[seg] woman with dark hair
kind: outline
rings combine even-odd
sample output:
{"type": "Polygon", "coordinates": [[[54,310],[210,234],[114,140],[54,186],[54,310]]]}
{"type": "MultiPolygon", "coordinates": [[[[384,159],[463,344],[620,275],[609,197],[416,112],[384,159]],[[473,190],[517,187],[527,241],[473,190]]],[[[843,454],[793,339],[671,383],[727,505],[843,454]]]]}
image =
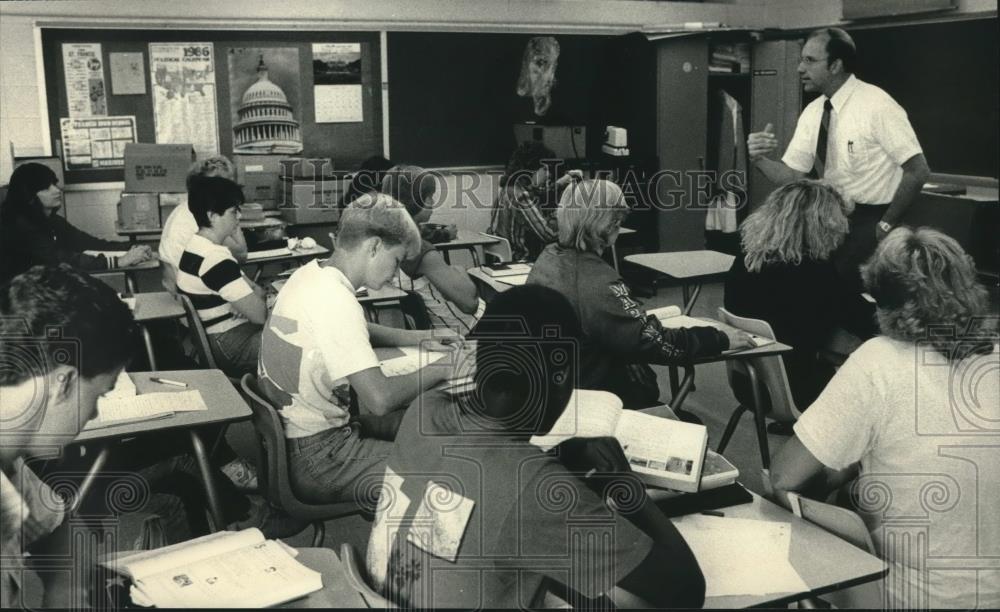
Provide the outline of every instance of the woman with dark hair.
{"type": "Polygon", "coordinates": [[[97,238],[76,228],[57,212],[63,203],[62,193],[55,173],[47,166],[35,163],[27,163],[16,168],[11,176],[8,192],[0,210],[0,282],[4,282],[35,265],[66,263],[85,271],[107,270],[134,265],[152,259],[153,255],[148,246],[140,245],[129,247],[128,241],[110,241],[97,238]],[[89,255],[86,251],[128,251],[122,256],[89,255]]]}
{"type": "Polygon", "coordinates": [[[529,141],[517,146],[507,165],[501,184],[501,190],[494,205],[488,233],[505,238],[510,242],[513,261],[526,261],[533,262],[547,245],[556,241],[558,237],[558,230],[554,212],[559,192],[573,181],[583,177],[579,170],[570,171],[552,183],[547,164],[558,161],[554,153],[539,141],[529,141]]]}
{"type": "Polygon", "coordinates": [[[991,609],[1000,606],[1000,571],[976,571],[973,564],[930,565],[930,559],[975,559],[994,546],[1000,529],[1000,514],[995,511],[996,490],[1000,490],[1000,473],[997,468],[996,426],[1000,419],[1000,357],[997,345],[996,315],[990,315],[986,290],[978,283],[975,265],[954,239],[931,229],[896,228],[879,244],[873,257],[861,269],[866,288],[875,299],[881,335],[866,342],[849,357],[817,399],[794,425],[795,436],[777,453],[771,477],[774,489],[823,498],[858,474],[850,495],[866,523],[877,551],[890,565],[890,574],[884,582],[886,609],[923,608],[991,609]]]}

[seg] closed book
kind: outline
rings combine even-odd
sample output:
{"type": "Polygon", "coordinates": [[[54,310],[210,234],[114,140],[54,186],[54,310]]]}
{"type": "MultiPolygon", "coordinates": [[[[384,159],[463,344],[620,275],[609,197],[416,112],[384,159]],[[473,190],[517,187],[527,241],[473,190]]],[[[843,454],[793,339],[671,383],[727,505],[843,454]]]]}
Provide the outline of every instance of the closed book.
{"type": "Polygon", "coordinates": [[[483,270],[491,277],[500,277],[522,275],[528,275],[531,271],[531,265],[522,263],[509,263],[507,264],[496,264],[483,266],[483,270]]]}

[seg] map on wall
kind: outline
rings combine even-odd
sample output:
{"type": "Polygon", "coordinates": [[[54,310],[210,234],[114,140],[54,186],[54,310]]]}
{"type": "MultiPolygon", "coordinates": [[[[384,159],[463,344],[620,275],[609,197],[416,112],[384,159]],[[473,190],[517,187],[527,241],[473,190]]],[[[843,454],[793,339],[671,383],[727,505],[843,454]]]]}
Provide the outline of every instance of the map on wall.
{"type": "Polygon", "coordinates": [[[157,143],[192,144],[199,158],[219,154],[219,146],[216,101],[216,84],[213,43],[149,43],[150,77],[152,85],[154,117],[157,143]]]}

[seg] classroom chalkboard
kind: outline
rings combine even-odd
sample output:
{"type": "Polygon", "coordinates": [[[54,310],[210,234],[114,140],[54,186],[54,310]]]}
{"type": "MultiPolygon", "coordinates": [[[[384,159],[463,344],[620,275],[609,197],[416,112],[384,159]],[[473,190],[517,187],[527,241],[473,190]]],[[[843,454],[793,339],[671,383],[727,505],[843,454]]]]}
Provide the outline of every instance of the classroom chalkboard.
{"type": "Polygon", "coordinates": [[[537,116],[532,98],[517,95],[516,88],[527,43],[536,36],[531,34],[394,32],[388,35],[390,151],[394,160],[431,167],[505,164],[515,145],[513,124],[530,121],[550,125],[581,125],[587,127],[587,155],[598,154],[607,124],[628,127],[632,154],[651,154],[656,111],[652,106],[655,75],[648,64],[652,57],[647,42],[640,37],[601,35],[553,35],[559,49],[550,105],[544,115],[537,116]]]}
{"type": "MultiPolygon", "coordinates": [[[[101,43],[107,110],[107,116],[135,116],[138,142],[155,142],[153,99],[149,60],[149,43],[189,42],[212,43],[214,51],[219,152],[231,157],[233,151],[233,110],[231,103],[229,64],[229,50],[260,49],[297,49],[298,87],[287,93],[289,100],[294,102],[301,131],[302,155],[332,158],[337,169],[353,169],[365,158],[382,152],[381,52],[378,32],[280,31],[276,32],[191,30],[76,29],[42,28],[42,41],[50,130],[54,153],[59,150],[60,119],[69,116],[62,48],[63,43],[101,43]],[[312,43],[360,43],[362,122],[317,123],[312,43]],[[144,65],[145,94],[117,95],[113,94],[110,53],[142,53],[144,65]]],[[[66,171],[66,183],[123,181],[123,172],[121,168],[66,171]]]]}
{"type": "Polygon", "coordinates": [[[998,48],[997,18],[848,30],[855,41],[859,55],[858,77],[883,88],[905,109],[933,172],[997,177],[1000,160],[998,156],[998,135],[1000,131],[997,59],[1000,55],[998,48]]]}

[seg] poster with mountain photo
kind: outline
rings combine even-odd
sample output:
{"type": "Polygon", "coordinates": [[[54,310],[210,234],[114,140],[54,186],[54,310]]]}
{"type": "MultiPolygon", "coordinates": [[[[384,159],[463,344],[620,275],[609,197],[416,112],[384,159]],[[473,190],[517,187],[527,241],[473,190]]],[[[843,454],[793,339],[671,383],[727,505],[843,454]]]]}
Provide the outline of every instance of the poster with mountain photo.
{"type": "Polygon", "coordinates": [[[314,43],[312,47],[315,109],[315,123],[363,122],[362,91],[362,52],[360,43],[314,43]]]}

